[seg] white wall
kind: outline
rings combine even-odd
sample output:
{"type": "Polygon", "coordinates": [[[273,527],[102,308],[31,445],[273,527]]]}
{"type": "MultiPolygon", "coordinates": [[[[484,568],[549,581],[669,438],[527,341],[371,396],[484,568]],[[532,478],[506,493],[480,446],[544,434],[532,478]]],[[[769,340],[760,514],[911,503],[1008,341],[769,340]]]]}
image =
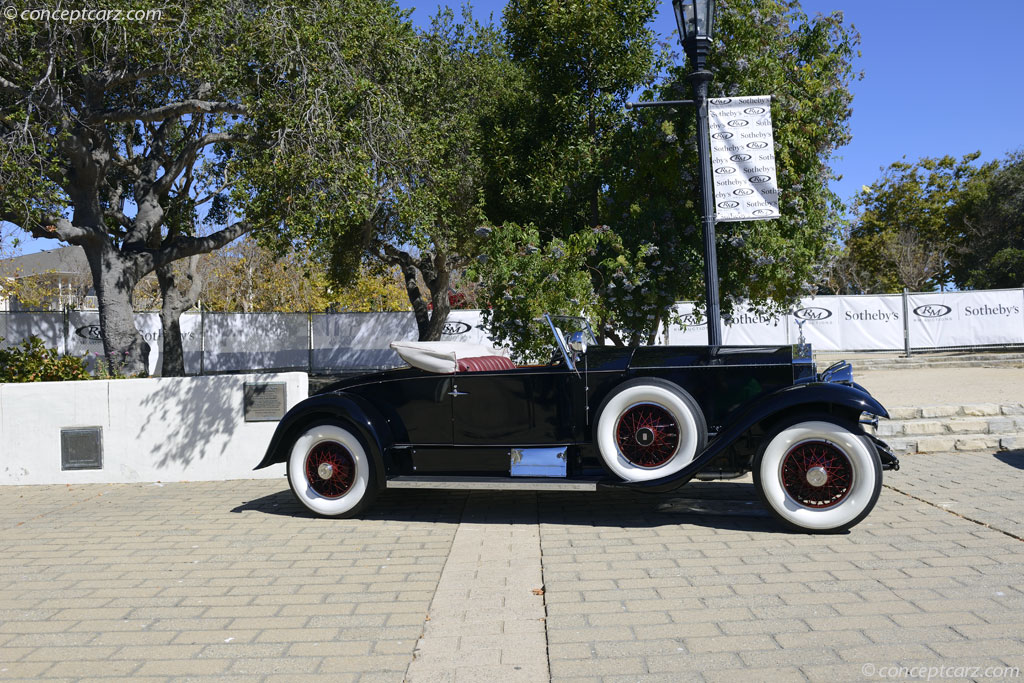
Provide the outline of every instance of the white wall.
{"type": "Polygon", "coordinates": [[[304,373],[291,373],[14,384],[0,384],[0,484],[117,483],[143,481],[213,480],[281,477],[285,472],[283,463],[253,472],[262,457],[278,422],[244,422],[243,387],[244,382],[285,382],[287,408],[308,397],[308,376],[304,373]],[[61,471],[61,428],[102,427],[103,469],[61,471]]]}

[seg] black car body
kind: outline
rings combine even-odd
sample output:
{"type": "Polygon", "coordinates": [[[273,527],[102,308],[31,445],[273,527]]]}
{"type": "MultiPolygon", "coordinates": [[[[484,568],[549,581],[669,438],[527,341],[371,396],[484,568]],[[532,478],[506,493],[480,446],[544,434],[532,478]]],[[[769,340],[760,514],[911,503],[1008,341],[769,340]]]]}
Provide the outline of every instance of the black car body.
{"type": "Polygon", "coordinates": [[[440,373],[409,367],[370,374],[340,381],[292,408],[281,422],[259,467],[287,461],[293,491],[309,508],[326,515],[351,516],[363,509],[376,490],[387,487],[581,488],[624,487],[667,492],[695,478],[739,476],[752,470],[763,499],[789,525],[812,531],[833,531],[854,525],[871,510],[881,485],[881,470],[899,467],[886,445],[863,431],[860,421],[889,415],[866,390],[852,382],[849,364],[837,364],[818,376],[806,346],[738,347],[624,347],[567,345],[552,325],[561,353],[552,364],[440,373]],[[773,465],[764,465],[768,445],[782,442],[773,465]]]}

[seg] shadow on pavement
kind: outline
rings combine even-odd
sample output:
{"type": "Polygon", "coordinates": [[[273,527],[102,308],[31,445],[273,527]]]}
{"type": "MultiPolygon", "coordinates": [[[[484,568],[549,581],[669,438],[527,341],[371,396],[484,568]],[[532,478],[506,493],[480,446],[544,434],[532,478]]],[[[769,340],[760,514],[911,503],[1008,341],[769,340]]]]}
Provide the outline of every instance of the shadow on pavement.
{"type": "MultiPolygon", "coordinates": [[[[795,533],[783,527],[759,501],[752,483],[697,482],[665,494],[649,494],[627,491],[581,492],[525,492],[418,490],[388,490],[382,492],[361,518],[369,520],[410,521],[451,521],[452,507],[460,508],[470,496],[488,496],[489,512],[486,518],[465,520],[489,524],[534,523],[533,514],[529,520],[523,518],[524,498],[535,502],[539,524],[634,528],[648,528],[686,524],[717,529],[789,534],[795,533]]],[[[245,502],[230,511],[236,513],[253,512],[297,518],[318,518],[299,503],[288,489],[245,502]]]]}
{"type": "Polygon", "coordinates": [[[1024,450],[1014,450],[1014,451],[995,452],[995,458],[1009,465],[1018,469],[1024,469],[1024,450]]]}

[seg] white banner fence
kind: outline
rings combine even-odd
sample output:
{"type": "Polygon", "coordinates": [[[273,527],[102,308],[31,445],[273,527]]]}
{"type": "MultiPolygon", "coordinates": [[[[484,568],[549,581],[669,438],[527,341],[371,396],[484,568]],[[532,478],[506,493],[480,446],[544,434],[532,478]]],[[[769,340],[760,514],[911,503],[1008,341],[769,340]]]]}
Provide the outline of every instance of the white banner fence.
{"type": "MultiPolygon", "coordinates": [[[[768,316],[749,309],[738,309],[722,328],[725,345],[780,345],[798,342],[801,332],[817,351],[905,351],[1024,345],[1024,289],[853,296],[822,296],[805,299],[790,313],[768,316]]],[[[187,374],[296,369],[317,373],[347,372],[391,367],[403,364],[389,347],[390,341],[417,339],[416,325],[411,313],[338,313],[334,314],[228,313],[184,314],[180,321],[187,374]]],[[[92,311],[0,313],[0,346],[13,346],[34,335],[50,348],[95,360],[103,354],[98,312],[92,311]]],[[[693,303],[681,303],[676,305],[684,324],[671,326],[658,335],[658,343],[677,345],[706,345],[708,328],[694,314],[693,303]]],[[[489,344],[479,310],[457,310],[450,313],[442,339],[489,344]]],[[[151,346],[150,373],[155,374],[160,365],[161,333],[158,313],[137,313],[135,323],[151,346]]]]}

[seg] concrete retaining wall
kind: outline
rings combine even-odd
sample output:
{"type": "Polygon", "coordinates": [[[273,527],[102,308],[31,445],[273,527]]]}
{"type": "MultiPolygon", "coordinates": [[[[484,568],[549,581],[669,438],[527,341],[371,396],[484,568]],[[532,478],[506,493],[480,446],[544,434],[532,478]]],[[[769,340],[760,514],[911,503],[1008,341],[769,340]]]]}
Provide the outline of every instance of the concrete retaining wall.
{"type": "Polygon", "coordinates": [[[255,472],[251,470],[263,456],[277,422],[245,422],[243,383],[248,382],[284,382],[287,408],[308,396],[308,379],[306,373],[291,373],[14,384],[0,384],[0,484],[120,483],[142,481],[186,481],[281,477],[285,466],[277,465],[255,472]],[[61,429],[102,427],[102,469],[62,470],[61,429]]]}

